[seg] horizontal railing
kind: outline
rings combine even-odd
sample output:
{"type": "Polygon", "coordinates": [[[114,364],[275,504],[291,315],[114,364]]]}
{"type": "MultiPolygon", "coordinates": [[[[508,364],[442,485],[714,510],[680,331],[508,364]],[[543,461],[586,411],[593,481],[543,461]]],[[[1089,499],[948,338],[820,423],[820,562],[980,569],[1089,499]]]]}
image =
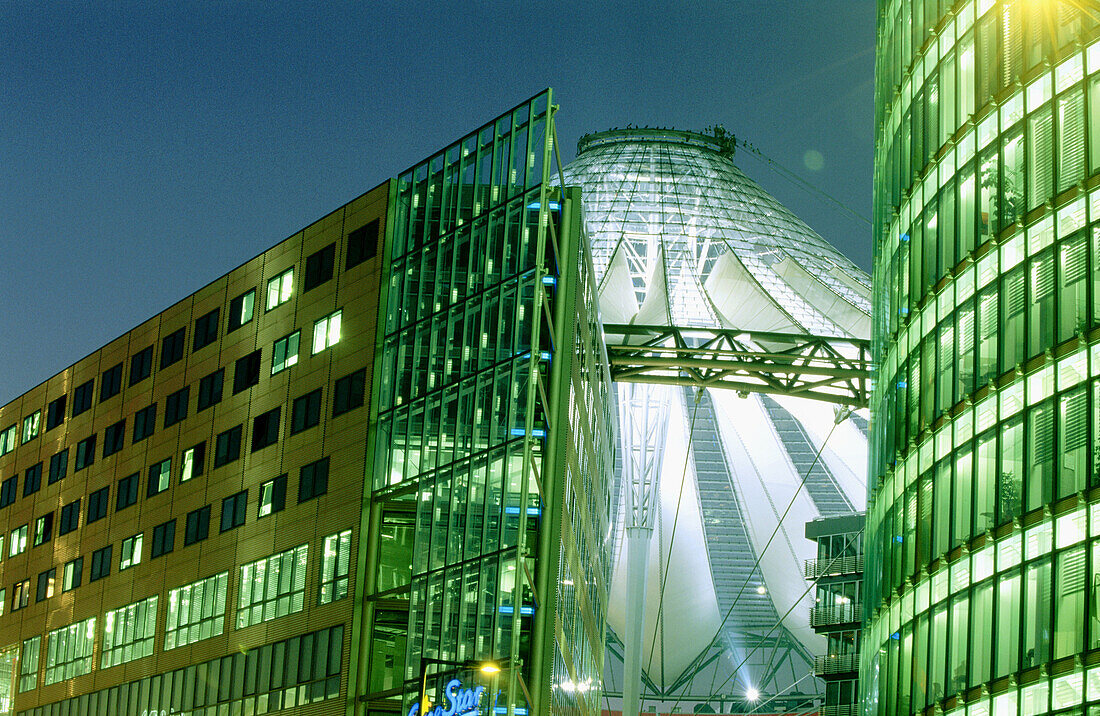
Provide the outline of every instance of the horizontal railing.
{"type": "Polygon", "coordinates": [[[858,671],[859,665],[859,654],[831,654],[814,657],[814,672],[816,676],[835,674],[858,671]]]}
{"type": "Polygon", "coordinates": [[[852,556],[806,560],[804,564],[804,575],[806,579],[816,579],[822,576],[856,574],[862,573],[864,568],[864,559],[863,554],[852,556]]]}
{"type": "Polygon", "coordinates": [[[859,712],[858,705],[852,704],[847,705],[827,706],[822,706],[819,712],[820,716],[858,716],[859,712]]]}
{"type": "Polygon", "coordinates": [[[861,621],[862,611],[861,603],[850,603],[829,607],[813,607],[810,612],[810,625],[814,627],[857,622],[861,621]]]}

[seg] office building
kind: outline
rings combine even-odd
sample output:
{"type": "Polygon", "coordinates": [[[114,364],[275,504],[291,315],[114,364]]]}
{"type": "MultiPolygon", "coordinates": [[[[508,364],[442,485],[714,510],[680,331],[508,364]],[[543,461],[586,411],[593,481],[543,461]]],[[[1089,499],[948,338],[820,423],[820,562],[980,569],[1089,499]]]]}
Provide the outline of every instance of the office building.
{"type": "Polygon", "coordinates": [[[1100,110],[1100,13],[1095,2],[1051,0],[879,1],[876,84],[874,351],[878,374],[873,398],[866,553],[865,631],[860,664],[866,714],[1048,714],[1096,712],[1100,703],[1100,616],[1097,599],[1100,570],[1100,381],[1100,110]]]}

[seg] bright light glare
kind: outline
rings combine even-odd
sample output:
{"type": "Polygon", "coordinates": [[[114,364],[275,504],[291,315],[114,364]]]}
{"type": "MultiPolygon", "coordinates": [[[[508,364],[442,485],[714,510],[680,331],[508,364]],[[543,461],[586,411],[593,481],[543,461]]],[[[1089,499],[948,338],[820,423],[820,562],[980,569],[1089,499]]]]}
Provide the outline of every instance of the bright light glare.
{"type": "Polygon", "coordinates": [[[496,674],[501,671],[500,667],[496,664],[491,662],[487,662],[480,667],[480,672],[487,674],[496,674]]]}
{"type": "Polygon", "coordinates": [[[757,701],[760,695],[759,692],[756,688],[751,687],[746,690],[745,696],[747,700],[753,702],[757,701]]]}
{"type": "Polygon", "coordinates": [[[767,592],[767,588],[763,585],[759,585],[756,589],[757,594],[762,595],[766,594],[767,592]]]}

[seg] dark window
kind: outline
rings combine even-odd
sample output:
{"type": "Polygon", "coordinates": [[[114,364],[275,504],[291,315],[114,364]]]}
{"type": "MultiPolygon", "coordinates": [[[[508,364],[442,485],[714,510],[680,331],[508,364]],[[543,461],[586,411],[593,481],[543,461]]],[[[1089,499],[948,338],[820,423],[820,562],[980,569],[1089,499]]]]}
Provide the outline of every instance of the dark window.
{"type": "Polygon", "coordinates": [[[256,291],[253,289],[231,300],[229,308],[229,314],[227,324],[227,332],[231,332],[250,322],[253,317],[256,291]]]}
{"type": "Polygon", "coordinates": [[[124,446],[125,420],[123,419],[105,429],[105,437],[102,451],[104,459],[105,458],[121,450],[124,446]]]}
{"type": "Polygon", "coordinates": [[[171,458],[160,461],[150,466],[149,470],[147,490],[147,497],[152,497],[168,489],[170,485],[171,458]]]}
{"type": "Polygon", "coordinates": [[[103,373],[100,386],[101,390],[100,403],[112,397],[121,391],[123,364],[119,363],[103,373]]]}
{"type": "Polygon", "coordinates": [[[69,591],[81,586],[83,566],[83,557],[79,557],[65,564],[63,571],[63,576],[62,591],[69,591]]]}
{"type": "Polygon", "coordinates": [[[254,452],[277,442],[279,436],[280,416],[281,408],[277,407],[254,418],[251,449],[254,452]]]}
{"type": "Polygon", "coordinates": [[[195,320],[195,327],[193,339],[193,350],[196,351],[216,341],[218,336],[219,320],[219,309],[216,308],[195,320]]]}
{"type": "Polygon", "coordinates": [[[220,532],[225,532],[231,529],[241,526],[245,523],[247,496],[247,490],[246,490],[230,496],[223,500],[220,527],[220,532]]]}
{"type": "Polygon", "coordinates": [[[379,220],[375,219],[363,226],[349,233],[348,238],[346,261],[345,269],[349,269],[375,256],[377,252],[377,248],[379,232],[379,220]]]}
{"type": "Polygon", "coordinates": [[[0,507],[5,507],[10,505],[16,500],[18,485],[18,475],[13,475],[0,483],[0,507]]]}
{"type": "Polygon", "coordinates": [[[329,461],[327,457],[306,465],[301,468],[298,496],[298,502],[301,503],[326,493],[327,489],[329,461]]]}
{"type": "Polygon", "coordinates": [[[206,539],[208,535],[210,512],[212,508],[208,505],[189,513],[186,517],[184,547],[206,539]]]}
{"type": "Polygon", "coordinates": [[[201,411],[221,401],[224,373],[224,369],[220,369],[201,379],[199,385],[198,400],[197,411],[201,411]]]}
{"type": "Polygon", "coordinates": [[[349,375],[339,379],[335,383],[333,397],[333,418],[363,405],[365,388],[365,369],[361,369],[349,375]]]}
{"type": "Polygon", "coordinates": [[[35,493],[41,488],[42,468],[42,463],[40,462],[25,471],[23,495],[25,497],[35,493]]]}
{"type": "Polygon", "coordinates": [[[235,366],[234,374],[233,393],[236,394],[258,383],[259,379],[261,356],[261,351],[258,350],[237,360],[235,366]]]}
{"type": "Polygon", "coordinates": [[[108,576],[111,569],[112,547],[113,546],[109,545],[93,552],[92,557],[89,579],[90,582],[108,576]]]}
{"type": "Polygon", "coordinates": [[[184,354],[185,340],[185,328],[181,328],[164,337],[162,341],[162,350],[160,364],[160,368],[163,369],[181,360],[184,354]]]}
{"type": "Polygon", "coordinates": [[[303,292],[307,292],[331,279],[333,274],[335,254],[335,242],[307,257],[306,261],[303,292]]]}
{"type": "Polygon", "coordinates": [[[219,434],[216,438],[214,462],[214,467],[218,467],[238,459],[240,454],[240,444],[241,440],[242,426],[238,425],[231,429],[219,434]]]}
{"type": "Polygon", "coordinates": [[[68,448],[67,448],[55,454],[51,457],[48,480],[48,484],[52,484],[64,478],[67,471],[68,448]]]}
{"type": "Polygon", "coordinates": [[[203,441],[192,447],[183,451],[181,458],[181,466],[180,483],[185,482],[203,473],[205,453],[205,442],[203,441]]]}
{"type": "Polygon", "coordinates": [[[48,403],[45,431],[48,431],[62,424],[65,418],[66,396],[64,395],[48,403]]]}
{"type": "Polygon", "coordinates": [[[105,517],[108,513],[109,499],[109,485],[91,493],[88,497],[87,517],[86,524],[89,524],[105,517]]]}
{"type": "Polygon", "coordinates": [[[40,602],[48,598],[53,596],[56,578],[56,568],[51,568],[43,572],[38,575],[36,596],[35,601],[40,602]]]}
{"type": "Polygon", "coordinates": [[[132,386],[148,377],[151,373],[153,357],[153,347],[150,346],[134,354],[131,358],[129,385],[132,386]]]}
{"type": "Polygon", "coordinates": [[[78,499],[62,507],[58,530],[58,535],[64,535],[77,529],[79,525],[79,521],[81,501],[78,499]]]}
{"type": "Polygon", "coordinates": [[[176,520],[173,519],[160,525],[154,527],[153,532],[151,553],[150,557],[155,558],[163,555],[172,552],[174,548],[174,537],[176,520]]]}
{"type": "Polygon", "coordinates": [[[292,406],[292,419],[291,434],[297,433],[319,424],[320,409],[322,393],[320,388],[305,395],[295,399],[292,406]]]}
{"type": "Polygon", "coordinates": [[[137,503],[140,478],[140,473],[136,472],[118,481],[118,485],[116,499],[116,511],[119,511],[137,503]]]}
{"type": "Polygon", "coordinates": [[[38,546],[47,542],[52,538],[53,525],[54,519],[54,514],[51,510],[51,512],[41,516],[36,519],[34,525],[34,533],[32,537],[32,546],[38,546]]]}
{"type": "Polygon", "coordinates": [[[96,435],[93,435],[81,441],[77,444],[74,471],[79,471],[93,464],[96,444],[96,435]]]}
{"type": "Polygon", "coordinates": [[[155,429],[156,415],[156,403],[136,412],[134,419],[134,429],[132,442],[136,443],[152,435],[155,429]]]}
{"type": "Polygon", "coordinates": [[[260,491],[258,517],[262,518],[283,510],[285,506],[287,475],[283,474],[274,479],[261,484],[260,491]]]}
{"type": "Polygon", "coordinates": [[[18,583],[13,584],[12,612],[26,607],[29,603],[30,585],[30,578],[18,583]]]}
{"type": "Polygon", "coordinates": [[[167,428],[182,420],[187,416],[189,397],[189,387],[185,387],[169,395],[166,399],[166,405],[164,417],[164,427],[167,428]]]}
{"type": "Polygon", "coordinates": [[[76,388],[74,392],[74,399],[72,409],[72,416],[75,417],[90,409],[92,404],[94,379],[86,382],[76,388]]]}

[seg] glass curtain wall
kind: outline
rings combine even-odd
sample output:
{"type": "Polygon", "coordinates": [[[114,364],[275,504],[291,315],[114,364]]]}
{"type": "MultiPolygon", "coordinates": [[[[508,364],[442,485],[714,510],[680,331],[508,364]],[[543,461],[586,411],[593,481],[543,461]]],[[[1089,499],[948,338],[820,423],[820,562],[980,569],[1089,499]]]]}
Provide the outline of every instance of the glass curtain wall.
{"type": "Polygon", "coordinates": [[[880,0],[876,72],[875,271],[874,348],[878,374],[874,390],[865,594],[867,621],[861,663],[865,714],[931,713],[1001,715],[1100,712],[1100,652],[1100,598],[1100,202],[1100,5],[1063,0],[880,0]]]}

